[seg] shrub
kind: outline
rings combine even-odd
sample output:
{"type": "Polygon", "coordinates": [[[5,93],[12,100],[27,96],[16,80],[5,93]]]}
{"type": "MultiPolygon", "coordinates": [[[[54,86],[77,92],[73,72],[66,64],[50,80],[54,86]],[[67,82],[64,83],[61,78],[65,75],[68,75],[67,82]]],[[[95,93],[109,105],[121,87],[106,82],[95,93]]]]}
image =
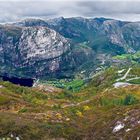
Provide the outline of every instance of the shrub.
{"type": "Polygon", "coordinates": [[[28,111],[26,108],[21,108],[23,109],[19,110],[19,113],[24,113],[28,111]]]}
{"type": "Polygon", "coordinates": [[[122,98],[110,99],[103,97],[100,99],[100,102],[101,106],[114,106],[123,105],[123,99],[122,98]]]}
{"type": "Polygon", "coordinates": [[[90,110],[90,107],[88,106],[83,106],[83,110],[86,111],[90,110]]]}
{"type": "Polygon", "coordinates": [[[130,105],[135,104],[139,101],[136,99],[137,98],[132,95],[130,93],[128,96],[127,94],[125,98],[124,99],[124,105],[130,105]]]}
{"type": "Polygon", "coordinates": [[[82,112],[78,111],[76,113],[77,116],[82,117],[83,117],[83,116],[82,112]]]}
{"type": "Polygon", "coordinates": [[[2,105],[8,103],[10,100],[7,98],[3,96],[0,96],[0,105],[2,105]]]}
{"type": "Polygon", "coordinates": [[[53,110],[54,109],[56,110],[61,109],[61,105],[59,104],[54,104],[53,106],[53,110]]]}

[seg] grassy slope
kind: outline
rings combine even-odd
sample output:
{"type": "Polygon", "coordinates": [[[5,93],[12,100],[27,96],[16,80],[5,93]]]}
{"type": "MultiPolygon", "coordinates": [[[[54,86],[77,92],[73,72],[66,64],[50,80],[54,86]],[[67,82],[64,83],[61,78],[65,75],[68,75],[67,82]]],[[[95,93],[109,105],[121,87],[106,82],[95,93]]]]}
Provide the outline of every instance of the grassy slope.
{"type": "MultiPolygon", "coordinates": [[[[101,74],[93,78],[93,79],[85,88],[78,92],[73,92],[65,90],[60,90],[57,92],[48,92],[32,88],[33,89],[18,86],[5,82],[1,82],[2,87],[0,89],[0,138],[5,137],[10,137],[11,133],[15,136],[18,135],[21,139],[32,140],[40,140],[38,139],[46,140],[52,137],[79,140],[85,138],[89,140],[96,140],[101,139],[105,140],[110,139],[114,139],[116,140],[121,138],[126,139],[135,139],[140,136],[139,130],[140,130],[139,122],[140,110],[139,106],[140,104],[140,85],[134,85],[122,88],[115,89],[112,85],[118,77],[117,69],[111,68],[101,74]],[[117,132],[113,133],[114,128],[118,122],[124,123],[124,128],[117,132]],[[130,131],[126,132],[129,127],[130,131]]],[[[139,67],[131,69],[130,75],[135,75],[139,76],[140,72],[139,67]]]]}
{"type": "Polygon", "coordinates": [[[140,51],[137,52],[133,54],[125,54],[114,56],[113,59],[123,60],[127,60],[135,64],[138,63],[139,63],[140,57],[140,51]]]}

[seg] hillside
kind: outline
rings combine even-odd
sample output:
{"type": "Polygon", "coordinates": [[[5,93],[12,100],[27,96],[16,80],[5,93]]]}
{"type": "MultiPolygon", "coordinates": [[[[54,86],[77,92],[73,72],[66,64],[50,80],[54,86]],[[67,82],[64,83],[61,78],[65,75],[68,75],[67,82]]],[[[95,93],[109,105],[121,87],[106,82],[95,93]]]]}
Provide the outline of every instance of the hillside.
{"type": "Polygon", "coordinates": [[[140,111],[139,107],[140,103],[140,69],[139,65],[135,65],[131,67],[126,66],[121,68],[113,67],[109,68],[103,71],[96,73],[92,78],[81,81],[82,80],[66,81],[68,82],[59,81],[53,82],[55,81],[38,82],[35,86],[31,88],[23,87],[6,82],[0,81],[0,138],[6,138],[10,140],[20,140],[24,139],[29,140],[52,140],[56,139],[61,140],[71,139],[76,140],[81,140],[85,139],[90,140],[105,140],[110,139],[115,140],[120,139],[127,140],[132,139],[132,140],[140,138],[140,132],[139,134],[140,126],[140,111]],[[60,84],[64,87],[58,88],[60,84]]]}

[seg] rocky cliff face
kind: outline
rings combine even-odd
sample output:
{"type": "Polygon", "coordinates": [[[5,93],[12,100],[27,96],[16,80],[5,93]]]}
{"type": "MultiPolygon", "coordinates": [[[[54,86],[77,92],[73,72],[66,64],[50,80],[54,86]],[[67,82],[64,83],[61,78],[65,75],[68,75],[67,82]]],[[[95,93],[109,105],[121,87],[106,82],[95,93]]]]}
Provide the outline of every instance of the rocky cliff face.
{"type": "Polygon", "coordinates": [[[17,76],[30,77],[69,77],[73,76],[76,71],[87,70],[91,69],[91,71],[97,68],[98,65],[107,65],[106,62],[111,59],[111,57],[119,54],[130,53],[134,53],[140,50],[140,23],[138,22],[134,23],[102,18],[89,19],[81,18],[65,18],[61,17],[56,19],[46,20],[29,19],[19,22],[11,24],[1,25],[0,28],[0,63],[1,65],[0,70],[2,74],[7,73],[11,75],[17,76]]]}
{"type": "Polygon", "coordinates": [[[68,41],[68,40],[61,36],[56,32],[55,31],[45,27],[26,27],[22,29],[22,34],[18,43],[19,43],[18,46],[20,52],[21,58],[21,60],[27,60],[27,62],[31,59],[41,60],[46,59],[46,60],[58,58],[59,57],[65,53],[70,49],[70,44],[68,41]]]}
{"type": "Polygon", "coordinates": [[[69,63],[69,65],[72,61],[70,56],[68,57],[69,54],[71,49],[69,40],[65,39],[65,38],[55,31],[46,27],[17,27],[5,26],[1,28],[0,33],[1,38],[0,45],[1,68],[1,72],[4,73],[12,74],[20,76],[29,76],[33,77],[40,76],[44,76],[59,71],[63,70],[65,63],[69,63]],[[19,31],[19,34],[16,32],[19,31]]]}

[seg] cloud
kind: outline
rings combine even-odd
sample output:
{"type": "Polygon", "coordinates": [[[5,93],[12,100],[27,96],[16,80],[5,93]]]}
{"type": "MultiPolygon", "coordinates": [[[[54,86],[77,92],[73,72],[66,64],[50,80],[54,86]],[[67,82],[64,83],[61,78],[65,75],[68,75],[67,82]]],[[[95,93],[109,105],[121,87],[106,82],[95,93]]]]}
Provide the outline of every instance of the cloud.
{"type": "Polygon", "coordinates": [[[140,11],[139,4],[140,6],[140,1],[126,0],[97,0],[99,1],[93,0],[88,0],[90,1],[84,0],[75,0],[77,1],[71,0],[37,0],[14,0],[2,1],[0,0],[0,22],[10,22],[23,19],[24,18],[32,17],[41,18],[52,18],[61,16],[68,17],[76,16],[93,17],[99,17],[97,16],[106,17],[116,18],[118,19],[135,21],[140,19],[140,11]]]}
{"type": "Polygon", "coordinates": [[[139,4],[140,6],[140,1],[129,1],[131,0],[120,1],[114,0],[116,1],[111,0],[113,1],[109,0],[111,1],[98,1],[98,2],[96,1],[92,2],[94,1],[84,2],[78,2],[78,5],[82,8],[80,9],[84,8],[83,12],[82,10],[82,15],[85,16],[89,17],[98,16],[102,16],[106,17],[115,18],[123,20],[135,21],[139,21],[140,19],[140,11],[139,4]]]}

